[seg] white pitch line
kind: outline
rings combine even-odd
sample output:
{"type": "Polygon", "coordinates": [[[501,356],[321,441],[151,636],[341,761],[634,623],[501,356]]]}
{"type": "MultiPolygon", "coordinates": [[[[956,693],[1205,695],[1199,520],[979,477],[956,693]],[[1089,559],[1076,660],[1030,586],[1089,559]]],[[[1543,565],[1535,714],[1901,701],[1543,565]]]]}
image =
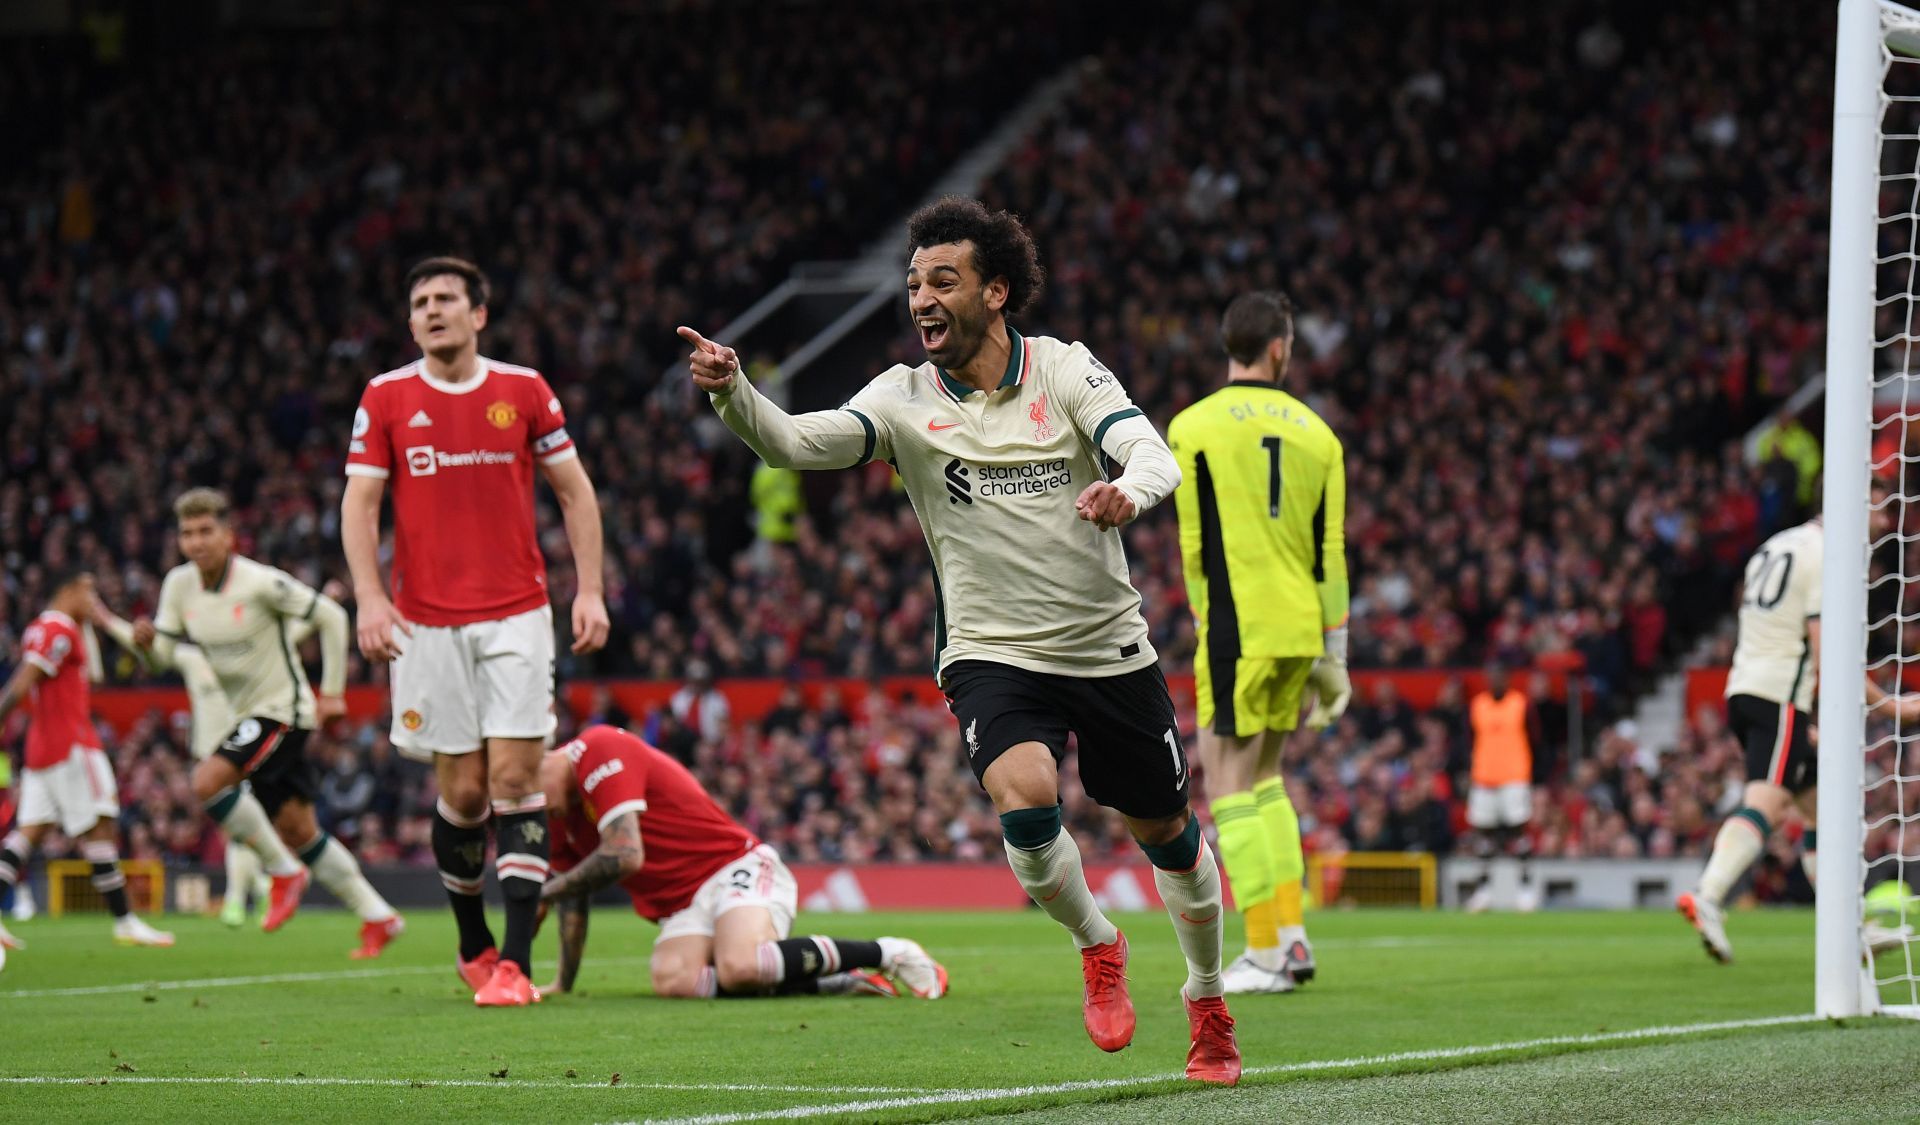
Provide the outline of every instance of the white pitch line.
{"type": "Polygon", "coordinates": [[[795,1094],[924,1094],[928,1091],[915,1088],[876,1086],[816,1086],[744,1083],[669,1083],[621,1081],[617,1086],[601,1081],[361,1078],[313,1076],[276,1077],[260,1076],[150,1076],[110,1073],[96,1077],[50,1076],[0,1076],[0,1085],[69,1086],[118,1084],[430,1088],[434,1087],[516,1089],[522,1088],[639,1090],[697,1092],[761,1092],[795,1094]]]}
{"type": "MultiPolygon", "coordinates": [[[[1246,1068],[1246,1075],[1269,1075],[1345,1069],[1374,1065],[1467,1058],[1546,1047],[1609,1044],[1727,1030],[1741,1030],[1814,1022],[1824,1017],[1807,1014],[1644,1028],[1624,1031],[1555,1036],[1493,1044],[1419,1050],[1246,1068]]],[[[1084,1091],[1128,1089],[1184,1079],[1180,1074],[1155,1075],[988,1089],[930,1092],[919,1096],[877,1098],[864,1101],[792,1107],[778,1110],[733,1112],[650,1120],[648,1125],[734,1125],[745,1122],[801,1120],[832,1115],[932,1106],[966,1104],[1084,1091]]]]}

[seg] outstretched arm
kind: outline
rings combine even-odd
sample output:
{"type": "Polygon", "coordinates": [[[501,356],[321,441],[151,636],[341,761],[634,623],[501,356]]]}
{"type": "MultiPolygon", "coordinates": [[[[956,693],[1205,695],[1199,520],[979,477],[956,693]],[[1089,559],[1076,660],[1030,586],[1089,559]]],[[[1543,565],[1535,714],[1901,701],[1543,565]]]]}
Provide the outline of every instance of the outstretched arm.
{"type": "Polygon", "coordinates": [[[734,350],[708,340],[692,328],[680,327],[679,334],[694,346],[688,361],[695,385],[708,393],[721,420],[772,468],[820,469],[853,467],[874,459],[883,448],[880,418],[852,407],[790,415],[751,386],[740,374],[740,362],[734,350]]]}
{"type": "Polygon", "coordinates": [[[123,650],[132,655],[139,664],[149,672],[163,671],[165,666],[159,659],[158,654],[148,649],[142,649],[137,645],[134,624],[120,617],[96,597],[92,605],[91,616],[93,623],[108,634],[123,650]]]}

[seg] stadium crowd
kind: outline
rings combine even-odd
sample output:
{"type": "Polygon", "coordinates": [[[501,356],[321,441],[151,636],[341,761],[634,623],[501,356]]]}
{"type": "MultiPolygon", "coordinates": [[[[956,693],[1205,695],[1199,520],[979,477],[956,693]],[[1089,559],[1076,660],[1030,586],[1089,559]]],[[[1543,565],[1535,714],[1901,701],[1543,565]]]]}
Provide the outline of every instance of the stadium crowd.
{"type": "MultiPolygon", "coordinates": [[[[1825,134],[1815,117],[1826,62],[1808,12],[1756,5],[1611,23],[1589,5],[1408,13],[1390,24],[1341,7],[1208,3],[1157,34],[1149,19],[1090,43],[1070,10],[1000,2],[941,32],[922,21],[852,20],[843,36],[803,30],[787,6],[688,6],[648,35],[575,16],[542,23],[538,42],[456,23],[464,60],[449,87],[425,91],[392,30],[366,28],[144,64],[0,173],[0,376],[8,402],[0,504],[0,652],[11,653],[50,568],[84,559],[122,612],[149,608],[174,550],[165,501],[189,483],[220,484],[238,500],[243,548],[314,581],[343,575],[336,518],[346,421],[365,378],[408,358],[396,286],[411,259],[441,249],[469,250],[494,272],[497,309],[486,350],[543,369],[558,387],[602,496],[615,643],[561,674],[684,677],[697,661],[719,676],[880,675],[928,668],[934,596],[918,525],[884,465],[805,491],[714,430],[686,384],[672,324],[722,324],[802,259],[850,256],[1035,81],[1084,48],[1100,61],[1057,119],[1032,136],[983,192],[1029,218],[1051,278],[1026,328],[1089,342],[1159,425],[1222,378],[1214,327],[1228,297],[1251,284],[1287,287],[1300,310],[1293,383],[1347,439],[1355,662],[1363,666],[1551,665],[1578,668],[1597,738],[1576,766],[1556,733],[1544,749],[1537,847],[1549,855],[1699,852],[1727,800],[1728,742],[1700,728],[1681,747],[1648,747],[1612,721],[1629,695],[1727,610],[1744,554],[1812,495],[1797,445],[1755,468],[1735,444],[1819,357],[1825,134]],[[940,41],[949,79],[979,96],[933,104],[913,86],[916,42],[940,41]],[[745,50],[714,72],[673,46],[719,22],[745,50]],[[416,129],[418,104],[455,105],[452,130],[416,129]]],[[[742,819],[799,860],[992,855],[999,830],[964,769],[946,711],[885,702],[855,713],[800,710],[766,729],[660,714],[630,718],[687,760],[742,819]]],[[[1463,705],[1457,696],[1423,716],[1393,698],[1364,700],[1327,736],[1298,738],[1289,762],[1312,847],[1449,849],[1461,829],[1463,705]]],[[[328,739],[322,806],[369,860],[422,857],[431,782],[363,724],[328,739]]],[[[133,854],[201,855],[210,839],[184,781],[181,732],[159,715],[115,736],[133,854]]],[[[1156,644],[1172,669],[1193,650],[1171,511],[1163,507],[1126,532],[1156,644]]],[[[557,513],[542,508],[556,601],[573,594],[557,513]]],[[[1083,804],[1068,810],[1088,846],[1120,846],[1123,829],[1083,804]]],[[[15,85],[70,89],[70,67],[28,59],[15,85]]]]}
{"type": "MultiPolygon", "coordinates": [[[[1435,667],[1578,652],[1602,698],[1635,684],[1658,660],[1722,615],[1746,552],[1801,507],[1777,477],[1746,467],[1734,442],[1817,356],[1823,288],[1807,265],[1823,244],[1824,137],[1792,120],[1769,93],[1818,79],[1820,52],[1791,46],[1791,21],[1763,15],[1740,32],[1780,48],[1737,60],[1711,48],[1729,16],[1697,12],[1638,29],[1569,26],[1565,8],[1448,16],[1445,24],[1309,19],[1269,6],[1231,14],[1218,7],[1183,48],[1114,53],[1063,115],[995,177],[988,199],[1030,214],[1053,280],[1036,322],[1096,345],[1150,414],[1163,421],[1222,379],[1215,329],[1220,308],[1250,281],[1287,288],[1301,310],[1292,382],[1349,442],[1348,545],[1355,562],[1354,659],[1362,665],[1435,667]],[[1291,42],[1289,66],[1268,73],[1264,44],[1291,42]],[[1634,37],[1616,53],[1584,47],[1597,36],[1634,37]]],[[[1178,653],[1183,623],[1174,540],[1136,530],[1129,540],[1166,596],[1162,637],[1178,653]]]]}

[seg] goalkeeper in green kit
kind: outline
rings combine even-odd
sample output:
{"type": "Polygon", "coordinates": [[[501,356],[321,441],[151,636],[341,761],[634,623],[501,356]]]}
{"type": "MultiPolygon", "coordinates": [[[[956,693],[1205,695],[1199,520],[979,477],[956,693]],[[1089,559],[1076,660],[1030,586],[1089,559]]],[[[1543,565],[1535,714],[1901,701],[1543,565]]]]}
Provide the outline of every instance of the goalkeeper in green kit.
{"type": "Polygon", "coordinates": [[[1304,864],[1298,821],[1281,776],[1281,755],[1308,696],[1313,700],[1308,726],[1322,728],[1343,714],[1352,693],[1346,670],[1348,587],[1344,543],[1345,477],[1341,442],[1315,412],[1281,388],[1294,347],[1290,302],[1281,292],[1250,292],[1233,301],[1222,319],[1221,338],[1228,355],[1228,383],[1174,418],[1167,434],[1183,475],[1176,496],[1186,585],[1198,635],[1195,672],[1200,747],[1223,864],[1236,907],[1245,917],[1247,949],[1223,974],[1228,993],[1289,992],[1316,973],[1302,909],[1304,864]]]}

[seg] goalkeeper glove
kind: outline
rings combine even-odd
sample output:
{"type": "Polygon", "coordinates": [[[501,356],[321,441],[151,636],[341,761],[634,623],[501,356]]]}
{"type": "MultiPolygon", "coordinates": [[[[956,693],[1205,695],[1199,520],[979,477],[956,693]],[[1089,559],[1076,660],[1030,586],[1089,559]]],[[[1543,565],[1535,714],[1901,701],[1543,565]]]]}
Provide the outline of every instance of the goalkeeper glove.
{"type": "Polygon", "coordinates": [[[1339,718],[1347,709],[1352,693],[1347,667],[1348,633],[1345,626],[1325,632],[1325,654],[1315,660],[1308,674],[1307,687],[1315,697],[1306,721],[1310,729],[1323,729],[1339,718]]]}

